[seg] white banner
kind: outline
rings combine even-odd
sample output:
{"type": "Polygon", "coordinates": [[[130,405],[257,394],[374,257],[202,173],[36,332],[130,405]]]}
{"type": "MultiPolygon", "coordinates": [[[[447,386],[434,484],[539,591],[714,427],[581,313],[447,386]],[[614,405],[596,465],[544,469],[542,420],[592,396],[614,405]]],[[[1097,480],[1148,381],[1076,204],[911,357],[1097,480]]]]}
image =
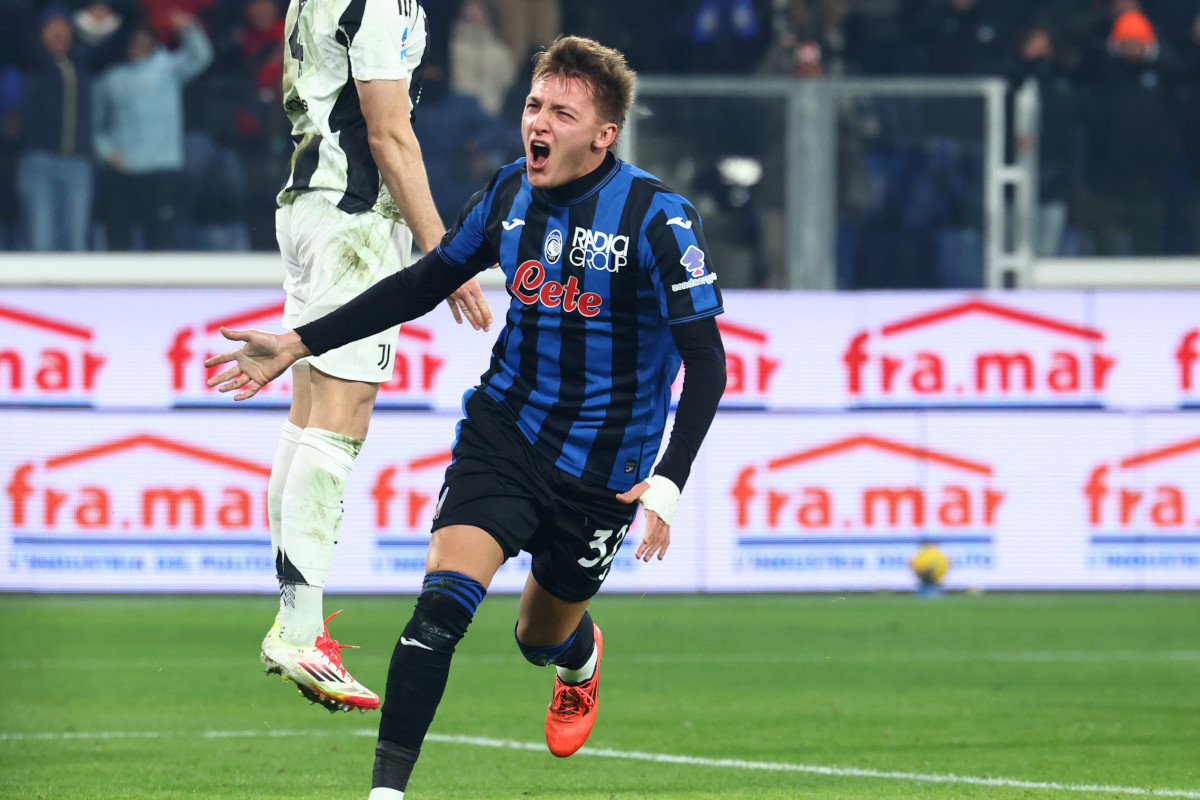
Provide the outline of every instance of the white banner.
{"type": "MultiPolygon", "coordinates": [[[[939,543],[952,561],[946,584],[953,588],[1200,588],[1200,416],[1186,413],[1142,415],[1082,411],[970,412],[933,411],[856,414],[724,414],[716,421],[682,497],[667,559],[646,564],[631,558],[642,531],[640,514],[605,583],[609,591],[745,591],[913,588],[906,561],[924,539],[939,543]]],[[[11,591],[275,591],[265,501],[269,468],[283,414],[200,410],[133,414],[34,409],[0,411],[0,426],[13,434],[0,454],[0,589],[11,591]]],[[[340,541],[327,588],[339,592],[411,592],[420,586],[431,518],[453,439],[457,415],[381,410],[348,485],[340,541]]],[[[519,592],[528,569],[527,555],[506,564],[491,590],[519,592]]]]}
{"type": "MultiPolygon", "coordinates": [[[[922,408],[1050,408],[1171,409],[1200,407],[1200,292],[818,293],[726,292],[726,313],[718,318],[725,344],[729,377],[724,409],[818,410],[922,408]]],[[[0,297],[0,406],[58,405],[154,409],[228,406],[228,399],[205,387],[204,357],[230,348],[218,331],[220,325],[279,330],[283,299],[280,291],[244,289],[5,289],[0,297]]],[[[403,327],[397,342],[396,376],[381,389],[380,406],[458,412],[462,392],[484,373],[496,335],[456,325],[445,307],[403,327]]],[[[257,404],[286,404],[290,385],[284,378],[260,393],[257,404]]],[[[509,298],[494,289],[487,294],[500,326],[509,298]]]]}
{"type": "MultiPolygon", "coordinates": [[[[1200,292],[861,293],[823,294],[727,292],[722,327],[729,378],[721,409],[682,498],[667,560],[644,565],[632,559],[642,521],[633,527],[605,585],[617,591],[742,591],[913,588],[906,561],[922,540],[938,541],[953,561],[946,583],[954,588],[1200,588],[1200,397],[1200,292]]],[[[277,290],[217,289],[5,289],[0,297],[0,424],[8,445],[0,451],[0,591],[275,591],[265,512],[266,482],[290,389],[286,377],[244,405],[205,387],[204,357],[228,348],[219,326],[279,329],[282,297],[277,290]]],[[[430,517],[449,455],[463,392],[485,371],[495,336],[454,324],[446,308],[404,326],[399,338],[396,377],[383,388],[370,437],[348,485],[342,534],[328,589],[345,592],[411,592],[420,585],[430,517]]],[[[523,555],[498,574],[493,591],[519,591],[529,564],[523,555]]],[[[492,310],[502,316],[507,295],[491,290],[492,310]]]]}
{"type": "MultiPolygon", "coordinates": [[[[266,413],[193,411],[130,414],[61,410],[0,410],[0,427],[16,434],[0,452],[0,589],[12,591],[268,592],[276,588],[266,513],[266,489],[276,438],[286,416],[280,411],[266,413]]],[[[379,411],[347,487],[339,544],[327,588],[337,592],[408,592],[420,590],[432,514],[454,438],[458,415],[379,411]]],[[[698,537],[681,536],[671,547],[669,562],[645,564],[632,559],[643,526],[639,515],[607,578],[607,587],[628,591],[692,591],[696,588],[698,537]]],[[[491,590],[514,593],[523,587],[529,566],[527,553],[504,566],[491,590]]]]}
{"type": "Polygon", "coordinates": [[[715,591],[910,588],[914,583],[906,562],[923,540],[937,542],[952,561],[946,585],[955,588],[1006,589],[1127,589],[1200,587],[1200,419],[1193,415],[1120,415],[1097,412],[937,412],[891,414],[726,416],[705,445],[705,571],[700,587],[715,591]]]}

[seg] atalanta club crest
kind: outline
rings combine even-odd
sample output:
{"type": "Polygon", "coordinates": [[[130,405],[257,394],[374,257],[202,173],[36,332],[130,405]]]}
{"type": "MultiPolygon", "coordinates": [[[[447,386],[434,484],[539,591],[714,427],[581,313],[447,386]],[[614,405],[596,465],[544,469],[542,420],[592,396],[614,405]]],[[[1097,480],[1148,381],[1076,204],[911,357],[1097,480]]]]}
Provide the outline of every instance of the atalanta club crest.
{"type": "Polygon", "coordinates": [[[558,262],[561,256],[563,245],[561,232],[556,229],[549,231],[544,243],[544,257],[547,264],[554,264],[558,262]]]}

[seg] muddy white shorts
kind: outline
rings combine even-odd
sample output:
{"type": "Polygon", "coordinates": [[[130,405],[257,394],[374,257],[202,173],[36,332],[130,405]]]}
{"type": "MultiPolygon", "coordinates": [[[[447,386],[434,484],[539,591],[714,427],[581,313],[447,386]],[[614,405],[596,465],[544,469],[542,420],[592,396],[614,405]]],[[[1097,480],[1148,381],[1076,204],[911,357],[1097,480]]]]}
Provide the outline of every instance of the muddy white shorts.
{"type": "MultiPolygon", "coordinates": [[[[284,288],[287,293],[282,325],[289,330],[317,319],[338,308],[380,280],[408,266],[411,258],[412,237],[408,226],[371,211],[355,214],[343,212],[317,192],[306,192],[276,212],[277,239],[286,268],[284,288]]],[[[343,379],[382,384],[392,378],[399,325],[385,331],[307,359],[308,364],[326,374],[343,379]]]]}

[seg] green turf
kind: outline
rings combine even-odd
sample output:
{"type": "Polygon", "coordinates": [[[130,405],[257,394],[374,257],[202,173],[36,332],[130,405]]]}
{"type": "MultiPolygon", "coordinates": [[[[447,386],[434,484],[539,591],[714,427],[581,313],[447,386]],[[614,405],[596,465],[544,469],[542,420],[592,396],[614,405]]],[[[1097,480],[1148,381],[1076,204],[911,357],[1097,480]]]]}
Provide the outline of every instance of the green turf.
{"type": "MultiPolygon", "coordinates": [[[[523,662],[512,641],[515,597],[488,597],[456,657],[446,696],[406,797],[616,800],[620,798],[1092,798],[1152,796],[1200,798],[1200,595],[1179,593],[954,595],[928,602],[906,595],[600,597],[592,609],[606,636],[601,713],[588,748],[616,752],[558,760],[537,747],[552,676],[523,662]],[[530,750],[449,741],[457,735],[533,745],[530,750]],[[633,759],[630,753],[694,757],[694,764],[633,759]],[[796,765],[789,771],[717,762],[726,760],[796,765]]],[[[269,597],[0,596],[8,636],[0,664],[10,684],[0,712],[0,797],[26,800],[190,798],[365,800],[369,785],[377,715],[331,714],[303,702],[288,685],[261,675],[257,645],[275,610],[269,597]]],[[[358,679],[382,692],[391,647],[411,609],[411,597],[327,597],[327,610],[346,609],[333,625],[335,637],[364,647],[343,653],[358,679]]]]}

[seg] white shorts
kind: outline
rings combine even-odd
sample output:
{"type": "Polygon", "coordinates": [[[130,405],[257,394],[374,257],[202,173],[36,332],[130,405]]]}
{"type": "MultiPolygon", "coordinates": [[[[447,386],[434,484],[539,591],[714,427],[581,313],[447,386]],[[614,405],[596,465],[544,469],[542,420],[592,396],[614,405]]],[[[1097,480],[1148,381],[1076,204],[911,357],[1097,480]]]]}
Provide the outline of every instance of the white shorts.
{"type": "MultiPolygon", "coordinates": [[[[287,293],[282,325],[289,330],[317,319],[338,308],[380,280],[408,266],[411,258],[412,236],[407,226],[372,211],[355,214],[343,212],[317,192],[306,192],[276,212],[277,239],[286,268],[284,288],[287,293]]],[[[392,378],[399,325],[385,331],[302,361],[327,374],[338,378],[381,384],[392,378]]]]}

